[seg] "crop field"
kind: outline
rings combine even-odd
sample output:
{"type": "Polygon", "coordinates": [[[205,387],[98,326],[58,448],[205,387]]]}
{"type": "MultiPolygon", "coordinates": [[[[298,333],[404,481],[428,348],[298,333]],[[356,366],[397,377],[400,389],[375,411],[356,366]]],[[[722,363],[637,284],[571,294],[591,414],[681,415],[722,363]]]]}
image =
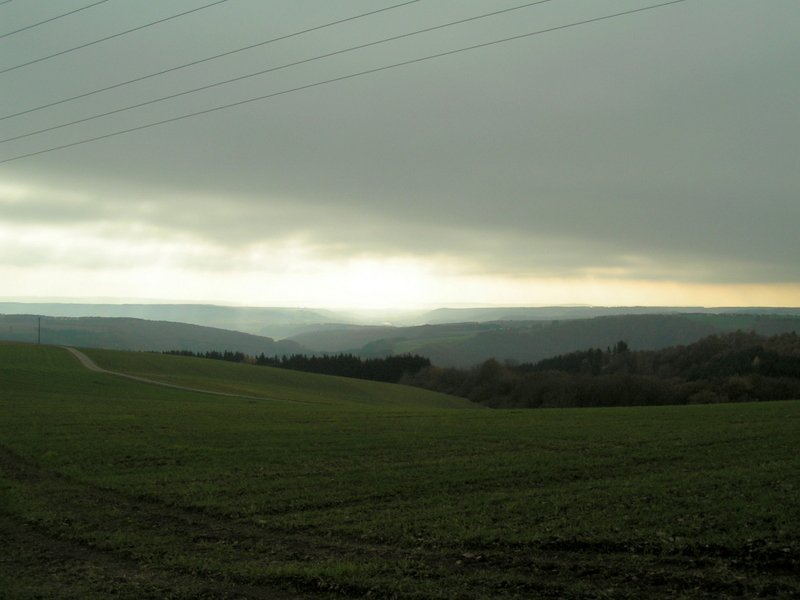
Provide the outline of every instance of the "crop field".
{"type": "Polygon", "coordinates": [[[192,358],[93,350],[85,352],[104,368],[182,385],[245,396],[237,398],[167,388],[88,370],[63,348],[0,343],[0,598],[217,598],[800,598],[800,401],[670,407],[558,410],[488,410],[459,399],[418,389],[192,358]]]}

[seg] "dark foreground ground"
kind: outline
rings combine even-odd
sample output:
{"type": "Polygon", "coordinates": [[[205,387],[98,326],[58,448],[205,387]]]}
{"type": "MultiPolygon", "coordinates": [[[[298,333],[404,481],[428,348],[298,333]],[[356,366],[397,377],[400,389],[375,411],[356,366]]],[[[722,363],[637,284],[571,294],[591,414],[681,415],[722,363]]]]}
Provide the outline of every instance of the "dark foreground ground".
{"type": "Polygon", "coordinates": [[[0,344],[0,598],[339,598],[800,598],[800,402],[647,408],[519,411],[480,410],[420,390],[174,357],[91,353],[101,365],[175,383],[248,395],[239,399],[158,387],[87,370],[62,349],[0,344]]]}

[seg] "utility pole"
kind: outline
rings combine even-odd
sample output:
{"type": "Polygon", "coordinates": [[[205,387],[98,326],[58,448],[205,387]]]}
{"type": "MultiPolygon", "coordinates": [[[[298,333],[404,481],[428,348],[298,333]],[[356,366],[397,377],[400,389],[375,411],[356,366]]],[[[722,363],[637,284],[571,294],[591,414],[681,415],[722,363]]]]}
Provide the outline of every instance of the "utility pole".
{"type": "Polygon", "coordinates": [[[41,345],[41,316],[39,316],[38,319],[38,328],[37,341],[37,345],[41,345]]]}

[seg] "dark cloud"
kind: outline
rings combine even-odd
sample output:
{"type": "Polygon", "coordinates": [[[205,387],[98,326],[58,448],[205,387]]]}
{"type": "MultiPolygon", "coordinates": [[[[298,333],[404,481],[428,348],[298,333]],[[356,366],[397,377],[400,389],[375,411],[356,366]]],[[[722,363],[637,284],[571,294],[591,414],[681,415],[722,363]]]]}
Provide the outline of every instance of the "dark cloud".
{"type": "MultiPolygon", "coordinates": [[[[582,276],[589,273],[625,278],[733,283],[798,283],[800,184],[796,162],[800,152],[798,5],[795,1],[708,0],[681,4],[357,78],[0,166],[0,182],[33,189],[23,203],[0,203],[2,223],[82,226],[94,222],[143,227],[153,235],[204,240],[226,255],[257,244],[301,240],[318,256],[403,256],[461,258],[464,270],[516,276],[582,276]]],[[[253,0],[223,5],[175,23],[2,75],[12,93],[2,98],[2,114],[373,8],[372,1],[259,3],[253,0]]],[[[2,146],[2,158],[449,49],[647,5],[641,1],[621,0],[603,3],[555,2],[492,19],[326,60],[2,146]]],[[[55,108],[0,122],[5,137],[195,86],[490,10],[486,3],[447,1],[415,5],[55,108]]],[[[86,11],[70,25],[56,22],[36,36],[21,34],[4,40],[3,64],[12,64],[196,5],[189,1],[166,4],[154,2],[86,11]]],[[[48,7],[16,2],[3,7],[10,28],[39,19],[48,7]]]]}

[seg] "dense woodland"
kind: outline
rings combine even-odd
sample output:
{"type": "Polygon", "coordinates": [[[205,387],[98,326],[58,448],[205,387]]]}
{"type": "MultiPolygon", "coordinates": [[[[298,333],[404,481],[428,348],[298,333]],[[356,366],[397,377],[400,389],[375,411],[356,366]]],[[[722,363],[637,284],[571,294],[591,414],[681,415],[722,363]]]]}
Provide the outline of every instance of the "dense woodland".
{"type": "Polygon", "coordinates": [[[402,378],[431,366],[430,359],[416,355],[401,355],[378,358],[363,359],[352,354],[346,354],[311,356],[298,354],[270,357],[262,353],[254,358],[241,352],[223,351],[196,352],[186,351],[168,351],[167,354],[174,354],[237,362],[323,374],[387,382],[397,382],[402,378]]]}
{"type": "Polygon", "coordinates": [[[692,344],[655,351],[632,351],[624,341],[603,349],[598,348],[561,355],[534,363],[506,364],[490,359],[471,369],[429,367],[402,379],[404,383],[461,396],[491,407],[577,407],[678,404],[774,400],[800,398],[800,336],[794,333],[766,337],[742,331],[723,335],[712,335],[692,344]]]}
{"type": "Polygon", "coordinates": [[[282,357],[250,356],[240,352],[210,352],[172,351],[168,353],[268,366],[324,374],[406,384],[460,396],[493,408],[585,407],[684,404],[776,400],[800,398],[800,335],[789,333],[769,337],[738,331],[730,334],[708,336],[692,344],[653,351],[633,351],[624,340],[608,347],[573,352],[531,363],[502,363],[492,358],[471,369],[434,367],[428,358],[417,355],[403,355],[366,359],[350,354],[312,356],[297,354],[282,357]]]}

